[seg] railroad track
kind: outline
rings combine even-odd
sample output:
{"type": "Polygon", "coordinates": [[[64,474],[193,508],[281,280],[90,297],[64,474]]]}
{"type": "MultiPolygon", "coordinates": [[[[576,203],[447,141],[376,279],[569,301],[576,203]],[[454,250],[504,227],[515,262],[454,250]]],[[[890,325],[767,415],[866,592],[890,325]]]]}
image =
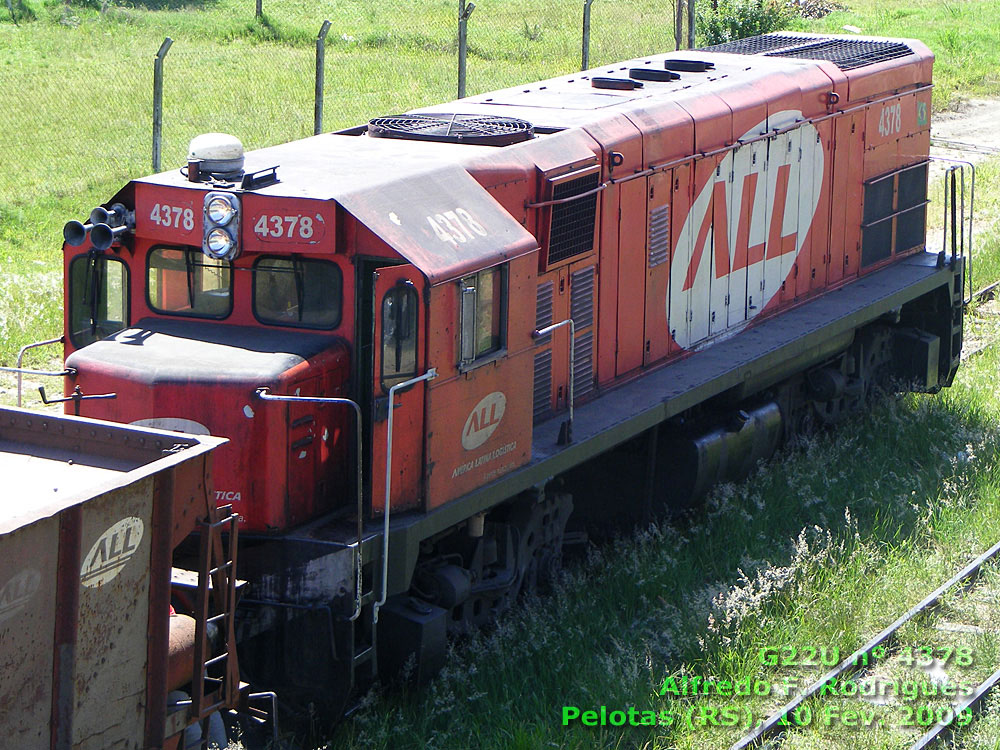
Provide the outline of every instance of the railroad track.
{"type": "MultiPolygon", "coordinates": [[[[730,750],[774,749],[780,745],[783,734],[805,723],[796,719],[807,709],[812,716],[812,709],[806,708],[808,701],[819,700],[824,691],[829,692],[831,686],[868,671],[877,664],[893,654],[900,631],[920,617],[933,613],[950,593],[971,587],[984,566],[1000,557],[1000,542],[997,542],[877,635],[804,690],[731,746],[730,750]]],[[[932,747],[947,736],[970,725],[973,717],[981,710],[986,698],[1000,682],[1000,668],[950,706],[944,721],[936,721],[911,745],[910,750],[921,750],[932,747]]],[[[990,284],[973,293],[972,300],[976,302],[990,301],[1000,295],[1000,280],[990,284]]],[[[996,338],[990,338],[975,348],[962,353],[963,360],[976,356],[995,343],[996,338]]]]}
{"type": "MultiPolygon", "coordinates": [[[[978,303],[987,302],[996,298],[1000,292],[1000,280],[987,285],[971,295],[971,300],[978,303]]],[[[962,356],[962,362],[981,353],[995,342],[995,337],[987,337],[986,339],[978,341],[974,347],[963,349],[962,356]]],[[[994,312],[985,313],[978,311],[974,313],[979,317],[997,318],[998,313],[994,312]]]]}
{"type": "MultiPolygon", "coordinates": [[[[1000,542],[997,542],[877,635],[804,690],[731,746],[730,750],[774,749],[779,746],[785,733],[811,724],[816,713],[808,702],[823,700],[823,695],[838,694],[838,686],[857,683],[849,679],[869,670],[897,652],[901,630],[919,618],[935,612],[951,593],[971,589],[984,566],[997,559],[1000,554],[1000,542]]],[[[911,746],[909,750],[923,750],[947,736],[971,725],[973,717],[982,707],[985,699],[1000,681],[1000,669],[974,687],[970,687],[960,699],[951,704],[943,704],[936,712],[925,706],[910,711],[919,719],[912,723],[929,727],[911,746]],[[929,712],[926,721],[921,718],[921,711],[929,712]]],[[[949,624],[953,632],[976,632],[973,626],[949,624]]],[[[946,663],[955,654],[949,654],[946,663]]],[[[955,662],[961,664],[961,657],[955,662]]]]}

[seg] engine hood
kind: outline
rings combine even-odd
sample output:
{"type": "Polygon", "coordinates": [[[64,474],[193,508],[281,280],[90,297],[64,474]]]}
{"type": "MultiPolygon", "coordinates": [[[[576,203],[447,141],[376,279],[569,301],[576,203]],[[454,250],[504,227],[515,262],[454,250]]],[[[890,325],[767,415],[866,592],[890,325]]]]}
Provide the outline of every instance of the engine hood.
{"type": "Polygon", "coordinates": [[[324,351],[342,344],[339,339],[328,335],[225,325],[195,321],[146,318],[133,326],[75,352],[67,358],[66,365],[82,374],[99,374],[151,386],[175,383],[231,384],[252,382],[267,385],[273,384],[284,374],[324,351]]]}

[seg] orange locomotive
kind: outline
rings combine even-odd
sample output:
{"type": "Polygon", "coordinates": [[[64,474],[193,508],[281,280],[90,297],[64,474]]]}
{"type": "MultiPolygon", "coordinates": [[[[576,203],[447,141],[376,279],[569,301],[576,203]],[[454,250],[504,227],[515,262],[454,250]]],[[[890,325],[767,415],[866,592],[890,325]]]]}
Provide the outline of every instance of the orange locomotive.
{"type": "Polygon", "coordinates": [[[231,136],[196,138],[186,167],[131,182],[85,226],[71,221],[65,246],[67,387],[87,416],[228,437],[216,458],[216,498],[242,515],[240,573],[251,582],[242,606],[243,665],[250,676],[303,703],[321,694],[339,708],[354,684],[415,654],[420,673],[439,664],[446,632],[480,625],[557,564],[568,524],[649,513],[666,503],[684,503],[718,479],[737,476],[790,435],[855,409],[875,384],[891,378],[913,390],[933,391],[952,382],[961,349],[962,258],[924,252],[932,54],[918,41],[807,36],[782,32],[702,50],[657,56],[470,98],[246,154],[231,136]]]}

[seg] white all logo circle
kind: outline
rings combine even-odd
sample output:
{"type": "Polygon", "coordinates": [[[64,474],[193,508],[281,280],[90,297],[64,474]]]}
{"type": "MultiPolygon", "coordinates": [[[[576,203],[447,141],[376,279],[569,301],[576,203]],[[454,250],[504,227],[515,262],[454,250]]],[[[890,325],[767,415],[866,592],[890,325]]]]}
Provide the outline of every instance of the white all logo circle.
{"type": "Polygon", "coordinates": [[[87,587],[99,587],[113,580],[139,548],[143,537],[144,525],[141,518],[131,516],[123,519],[110,527],[97,539],[84,558],[81,570],[81,583],[87,587]]]}
{"type": "Polygon", "coordinates": [[[463,428],[461,439],[463,447],[467,450],[472,450],[484,444],[497,428],[504,415],[506,403],[506,397],[502,392],[496,391],[487,395],[477,404],[469,415],[463,428]]]}
{"type": "MultiPolygon", "coordinates": [[[[755,318],[779,291],[803,245],[816,212],[824,178],[825,156],[818,132],[811,123],[806,122],[784,133],[743,145],[727,153],[694,200],[671,254],[670,286],[666,307],[669,328],[677,344],[684,348],[755,318]]],[[[793,109],[774,114],[744,134],[740,140],[748,140],[802,120],[802,113],[793,109]]]]}

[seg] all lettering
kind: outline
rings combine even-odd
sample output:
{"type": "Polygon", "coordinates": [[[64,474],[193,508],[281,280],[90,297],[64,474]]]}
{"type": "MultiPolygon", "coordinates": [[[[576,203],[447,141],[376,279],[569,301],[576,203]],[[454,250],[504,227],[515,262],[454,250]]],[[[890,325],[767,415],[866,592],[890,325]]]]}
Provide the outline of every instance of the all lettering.
{"type": "Polygon", "coordinates": [[[670,333],[678,345],[686,348],[723,334],[730,334],[758,315],[770,303],[790,275],[809,233],[822,189],[825,165],[824,150],[815,126],[807,122],[772,137],[752,140],[757,135],[802,120],[800,111],[779,112],[746,133],[740,140],[751,140],[716,161],[704,160],[695,164],[696,193],[672,248],[666,309],[670,333]]]}

